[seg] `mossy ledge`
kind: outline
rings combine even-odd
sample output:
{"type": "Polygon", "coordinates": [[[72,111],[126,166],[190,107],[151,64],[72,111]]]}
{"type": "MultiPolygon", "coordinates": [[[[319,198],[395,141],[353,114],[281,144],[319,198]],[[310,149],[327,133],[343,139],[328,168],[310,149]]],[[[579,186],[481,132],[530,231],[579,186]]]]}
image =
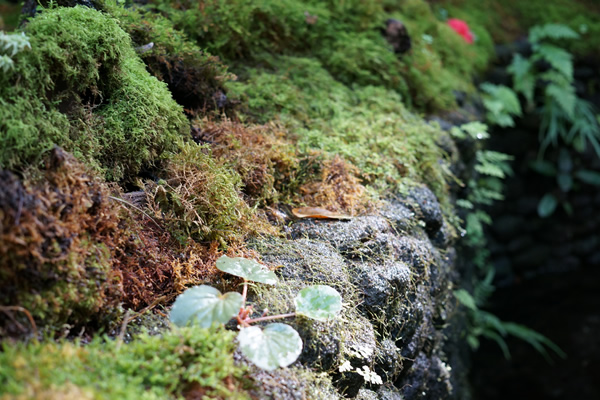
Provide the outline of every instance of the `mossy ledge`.
{"type": "MultiPolygon", "coordinates": [[[[455,248],[461,223],[452,204],[470,168],[445,128],[479,118],[477,91],[472,79],[488,65],[503,22],[490,18],[475,1],[374,0],[324,1],[224,1],[152,0],[145,5],[111,0],[62,0],[34,8],[16,32],[26,34],[32,47],[11,56],[13,64],[0,77],[0,399],[52,398],[77,399],[141,398],[362,399],[468,399],[461,309],[452,294],[460,279],[455,248]],[[315,322],[300,317],[289,321],[300,333],[305,347],[298,361],[288,368],[265,373],[247,361],[237,350],[232,329],[174,329],[167,321],[172,300],[190,285],[209,284],[224,290],[237,290],[240,282],[217,271],[215,261],[222,254],[258,259],[274,269],[283,283],[273,288],[256,285],[248,298],[258,311],[291,312],[295,293],[309,284],[330,284],[343,295],[344,307],[340,320],[315,322]],[[296,220],[289,209],[298,206],[322,207],[354,216],[350,221],[296,220]],[[402,21],[411,37],[412,47],[401,54],[385,39],[386,20],[402,21]],[[478,39],[470,46],[439,17],[442,9],[468,21],[478,39]],[[365,370],[383,380],[365,379],[365,370]],[[339,370],[347,362],[352,370],[339,370]]],[[[521,29],[535,22],[521,16],[528,7],[552,5],[543,18],[552,19],[562,0],[535,1],[506,12],[521,29]]],[[[597,32],[599,24],[586,18],[589,32],[597,32]]]]}

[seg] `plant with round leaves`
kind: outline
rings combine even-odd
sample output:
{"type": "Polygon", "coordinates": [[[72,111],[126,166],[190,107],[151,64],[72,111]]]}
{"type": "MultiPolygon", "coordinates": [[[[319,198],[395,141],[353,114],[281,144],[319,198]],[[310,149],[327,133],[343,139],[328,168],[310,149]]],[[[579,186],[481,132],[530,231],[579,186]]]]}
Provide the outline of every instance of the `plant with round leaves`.
{"type": "Polygon", "coordinates": [[[272,323],[263,327],[251,325],[255,323],[300,315],[316,320],[323,321],[337,317],[342,309],[342,300],[340,294],[328,285],[314,285],[302,289],[294,299],[296,313],[266,316],[266,311],[260,317],[252,318],[253,311],[252,306],[246,306],[246,301],[249,281],[272,285],[278,282],[277,276],[265,266],[255,261],[239,257],[234,259],[223,255],[217,261],[217,269],[245,279],[242,294],[231,292],[223,294],[216,289],[205,285],[189,288],[176,299],[170,314],[170,321],[179,327],[191,324],[198,324],[203,327],[209,327],[215,323],[223,324],[235,317],[240,330],[238,338],[240,349],[245,356],[256,365],[266,370],[271,370],[289,365],[296,361],[302,350],[303,344],[298,332],[290,326],[282,323],[272,323]]]}

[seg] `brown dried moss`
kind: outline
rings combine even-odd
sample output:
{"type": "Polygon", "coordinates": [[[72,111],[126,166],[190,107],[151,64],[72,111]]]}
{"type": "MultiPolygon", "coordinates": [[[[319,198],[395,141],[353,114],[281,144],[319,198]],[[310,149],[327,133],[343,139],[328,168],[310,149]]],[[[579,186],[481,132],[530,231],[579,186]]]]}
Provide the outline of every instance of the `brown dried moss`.
{"type": "Polygon", "coordinates": [[[322,166],[320,180],[304,184],[300,188],[302,199],[307,205],[325,208],[336,211],[341,211],[355,215],[365,211],[373,206],[372,201],[365,188],[360,181],[360,172],[358,168],[336,155],[333,159],[324,161],[322,166]]]}
{"type": "MultiPolygon", "coordinates": [[[[45,170],[35,174],[31,173],[22,180],[8,171],[0,171],[0,294],[0,305],[20,306],[30,311],[36,321],[53,329],[61,329],[63,324],[82,325],[92,321],[99,324],[117,313],[122,292],[118,274],[110,268],[110,260],[119,221],[117,211],[110,203],[106,186],[99,180],[93,177],[74,157],[56,147],[48,159],[45,170]]],[[[22,329],[28,323],[18,324],[22,316],[11,315],[9,319],[0,319],[0,336],[7,334],[23,334],[22,329]]]]}
{"type": "Polygon", "coordinates": [[[169,233],[156,228],[152,223],[144,222],[132,227],[136,230],[126,239],[116,251],[114,268],[119,270],[123,278],[124,306],[138,311],[148,306],[167,303],[184,290],[187,286],[200,284],[211,280],[221,273],[214,266],[219,255],[218,242],[213,242],[206,246],[193,242],[184,247],[171,237],[169,233]]]}
{"type": "MultiPolygon", "coordinates": [[[[46,170],[31,170],[23,179],[8,171],[0,171],[0,294],[0,306],[4,306],[0,315],[0,336],[26,334],[31,330],[25,314],[9,310],[6,306],[23,307],[31,313],[37,325],[49,332],[67,331],[85,326],[88,331],[106,325],[120,315],[121,305],[138,311],[148,306],[167,303],[188,286],[216,280],[222,275],[215,267],[216,259],[222,254],[217,241],[204,244],[190,241],[186,246],[174,239],[168,231],[135,205],[111,196],[109,186],[94,175],[71,155],[56,147],[48,158],[46,170]]],[[[227,252],[232,255],[253,255],[241,245],[232,245],[227,252]]]]}
{"type": "Polygon", "coordinates": [[[297,160],[293,143],[285,138],[287,133],[285,129],[275,123],[271,123],[263,125],[246,125],[227,118],[217,121],[207,118],[196,120],[192,129],[192,136],[196,142],[210,145],[214,157],[237,172],[241,178],[243,191],[250,203],[268,204],[277,201],[279,196],[276,186],[281,187],[283,182],[290,180],[298,166],[297,160]]]}
{"type": "Polygon", "coordinates": [[[251,204],[267,205],[279,202],[302,203],[356,214],[364,211],[370,207],[370,197],[361,182],[360,171],[354,166],[339,156],[328,158],[322,152],[314,151],[307,154],[298,153],[296,145],[285,128],[275,123],[261,125],[245,124],[225,118],[219,121],[206,118],[194,122],[192,133],[195,142],[209,145],[215,158],[239,174],[242,182],[242,190],[251,204]]]}

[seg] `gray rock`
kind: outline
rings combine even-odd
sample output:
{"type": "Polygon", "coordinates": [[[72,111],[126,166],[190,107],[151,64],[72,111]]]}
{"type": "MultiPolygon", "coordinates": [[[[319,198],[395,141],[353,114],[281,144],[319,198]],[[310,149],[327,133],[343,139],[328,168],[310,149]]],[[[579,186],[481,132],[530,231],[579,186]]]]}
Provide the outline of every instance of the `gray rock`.
{"type": "Polygon", "coordinates": [[[442,227],[443,221],[443,215],[438,200],[431,190],[425,186],[417,186],[409,190],[406,203],[409,209],[415,212],[416,216],[425,223],[427,233],[432,236],[436,234],[438,230],[442,227]]]}
{"type": "MultiPolygon", "coordinates": [[[[349,361],[354,369],[366,367],[373,365],[377,344],[375,338],[375,333],[370,322],[363,317],[359,317],[353,320],[348,319],[349,327],[344,331],[343,350],[344,358],[349,361]]],[[[335,374],[334,384],[338,389],[348,397],[353,397],[357,395],[359,391],[365,383],[363,376],[356,372],[351,371],[335,374]]]]}
{"type": "Polygon", "coordinates": [[[390,262],[386,264],[382,264],[355,262],[349,265],[350,274],[355,285],[360,290],[361,307],[368,313],[375,315],[387,314],[395,305],[402,296],[401,295],[407,288],[410,281],[410,269],[403,262],[390,262]]]}
{"type": "Polygon", "coordinates": [[[400,390],[393,386],[382,386],[382,387],[378,389],[377,393],[379,397],[380,400],[404,400],[404,398],[400,390]]]}
{"type": "Polygon", "coordinates": [[[300,221],[292,226],[292,235],[293,239],[304,238],[315,239],[328,242],[346,258],[365,260],[383,259],[392,252],[389,242],[394,233],[385,218],[376,216],[368,216],[364,217],[357,217],[349,221],[300,221]]]}
{"type": "Polygon", "coordinates": [[[317,399],[337,400],[342,398],[332,384],[330,379],[322,374],[318,374],[311,370],[300,366],[293,366],[286,368],[282,368],[271,371],[266,371],[259,368],[247,361],[238,350],[234,355],[236,362],[244,364],[248,367],[248,372],[249,378],[255,383],[249,391],[251,398],[258,399],[294,400],[317,399]]]}
{"type": "Polygon", "coordinates": [[[399,202],[394,200],[395,201],[388,202],[381,208],[380,215],[386,219],[397,234],[409,234],[414,227],[415,223],[415,214],[407,207],[399,202]]]}
{"type": "Polygon", "coordinates": [[[411,271],[416,275],[416,279],[429,279],[429,268],[434,259],[434,248],[429,240],[421,240],[413,237],[405,236],[398,238],[394,238],[392,244],[395,251],[394,258],[397,260],[401,260],[411,267],[411,271]]]}
{"type": "Polygon", "coordinates": [[[356,397],[355,396],[355,400],[379,400],[377,393],[371,390],[362,388],[363,389],[360,389],[356,397]]]}
{"type": "Polygon", "coordinates": [[[343,298],[347,301],[355,295],[356,289],[350,282],[346,266],[344,260],[334,248],[326,242],[304,239],[300,239],[291,241],[282,239],[270,239],[252,243],[251,247],[259,251],[264,261],[270,264],[279,264],[282,266],[275,270],[280,277],[290,280],[302,281],[308,285],[313,284],[327,284],[339,291],[343,298]]]}
{"type": "Polygon", "coordinates": [[[384,382],[394,382],[401,372],[403,368],[403,364],[400,350],[395,344],[393,340],[388,339],[384,339],[377,348],[375,359],[375,372],[381,377],[384,382]]]}
{"type": "Polygon", "coordinates": [[[425,354],[421,353],[417,357],[407,375],[401,380],[402,386],[401,392],[406,399],[427,399],[436,400],[450,398],[453,391],[453,388],[450,379],[450,370],[446,364],[442,362],[438,356],[427,357],[425,354]]]}

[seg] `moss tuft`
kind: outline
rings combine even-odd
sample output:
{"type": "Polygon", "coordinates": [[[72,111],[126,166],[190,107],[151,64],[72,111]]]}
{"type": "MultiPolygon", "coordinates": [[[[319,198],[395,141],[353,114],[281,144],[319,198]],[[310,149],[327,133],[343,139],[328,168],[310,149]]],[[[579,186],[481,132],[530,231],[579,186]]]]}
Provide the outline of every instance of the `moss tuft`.
{"type": "Polygon", "coordinates": [[[166,166],[166,178],[157,183],[147,182],[146,192],[151,193],[152,206],[156,214],[166,219],[175,237],[184,243],[189,237],[198,241],[215,240],[233,240],[240,239],[246,235],[260,230],[261,224],[257,224],[251,209],[240,196],[241,182],[239,175],[216,162],[207,146],[201,146],[194,143],[181,144],[181,151],[171,157],[166,166]]]}
{"type": "Polygon", "coordinates": [[[0,77],[0,137],[0,168],[21,169],[30,164],[36,165],[43,159],[43,154],[57,144],[92,166],[103,171],[109,180],[131,179],[144,167],[151,166],[166,150],[174,150],[187,125],[181,109],[172,99],[165,86],[149,75],[135,53],[128,35],[118,26],[117,21],[93,9],[79,6],[71,8],[54,8],[45,10],[29,21],[25,29],[31,43],[31,50],[19,53],[16,57],[14,70],[0,77]]]}
{"type": "Polygon", "coordinates": [[[98,337],[85,347],[79,343],[55,342],[9,345],[5,344],[0,352],[0,385],[4,394],[1,399],[51,398],[82,399],[176,399],[184,395],[188,398],[237,399],[249,398],[241,387],[243,369],[233,364],[234,333],[219,329],[208,330],[191,327],[169,331],[160,336],[142,334],[129,344],[124,344],[98,337]]]}
{"type": "Polygon", "coordinates": [[[405,108],[397,92],[378,87],[370,86],[351,89],[334,80],[318,61],[306,58],[282,57],[272,62],[270,69],[248,69],[248,82],[231,84],[231,89],[248,98],[248,115],[271,118],[277,115],[298,137],[298,148],[302,154],[308,155],[315,151],[320,151],[332,158],[337,154],[356,166],[360,172],[361,183],[383,193],[403,189],[413,181],[424,182],[433,189],[438,198],[446,198],[446,180],[451,176],[440,162],[446,156],[437,143],[444,135],[437,125],[429,124],[405,108]]]}
{"type": "Polygon", "coordinates": [[[175,100],[190,114],[215,110],[229,110],[235,104],[227,98],[224,86],[225,82],[236,78],[218,58],[205,51],[201,50],[196,44],[187,39],[184,33],[175,29],[172,22],[158,13],[151,12],[139,7],[130,7],[126,8],[111,1],[106,1],[103,5],[104,10],[119,21],[119,25],[129,34],[138,53],[152,74],[160,80],[166,83],[175,100]]]}

